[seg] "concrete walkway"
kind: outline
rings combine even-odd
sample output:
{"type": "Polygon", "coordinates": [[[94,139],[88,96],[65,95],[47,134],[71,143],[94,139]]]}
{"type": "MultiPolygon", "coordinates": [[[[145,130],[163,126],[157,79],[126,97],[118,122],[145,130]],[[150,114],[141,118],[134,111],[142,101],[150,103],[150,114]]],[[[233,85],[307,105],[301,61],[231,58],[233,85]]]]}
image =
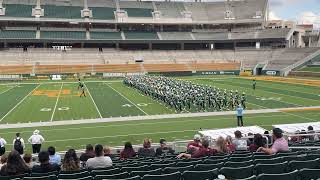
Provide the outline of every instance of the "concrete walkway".
{"type": "MultiPolygon", "coordinates": [[[[73,120],[56,121],[48,122],[21,123],[15,124],[2,124],[0,125],[0,129],[19,128],[42,127],[65,125],[91,124],[98,123],[112,122],[133,121],[150,120],[150,121],[154,120],[169,119],[181,118],[202,117],[214,116],[229,115],[235,115],[235,111],[223,111],[221,112],[213,112],[191,113],[173,114],[157,115],[139,116],[123,117],[105,118],[95,119],[73,120]]],[[[310,107],[302,107],[288,108],[270,109],[248,110],[245,111],[245,114],[253,114],[270,113],[285,112],[289,112],[315,110],[320,110],[320,106],[314,106],[310,107]]]]}

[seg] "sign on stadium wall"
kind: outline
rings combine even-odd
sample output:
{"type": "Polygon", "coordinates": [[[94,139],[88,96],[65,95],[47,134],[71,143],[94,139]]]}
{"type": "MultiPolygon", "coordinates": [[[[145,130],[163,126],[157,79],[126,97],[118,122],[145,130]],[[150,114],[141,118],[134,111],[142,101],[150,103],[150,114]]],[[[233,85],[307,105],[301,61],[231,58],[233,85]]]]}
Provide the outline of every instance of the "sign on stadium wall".
{"type": "Polygon", "coordinates": [[[273,76],[279,76],[280,75],[280,71],[270,70],[263,70],[262,73],[262,75],[273,76]]]}
{"type": "Polygon", "coordinates": [[[236,70],[234,71],[199,71],[195,74],[200,75],[238,75],[240,74],[240,70],[236,70]]]}
{"type": "Polygon", "coordinates": [[[147,74],[143,72],[139,72],[137,73],[103,73],[103,77],[118,77],[131,76],[139,75],[143,75],[147,74]]]}

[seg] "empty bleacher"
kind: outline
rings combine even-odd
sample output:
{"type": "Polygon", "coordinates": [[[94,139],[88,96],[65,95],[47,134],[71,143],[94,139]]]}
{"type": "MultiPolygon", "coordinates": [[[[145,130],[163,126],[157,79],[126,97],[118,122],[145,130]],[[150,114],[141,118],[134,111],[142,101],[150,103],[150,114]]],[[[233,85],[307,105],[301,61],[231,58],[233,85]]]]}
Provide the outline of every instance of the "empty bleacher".
{"type": "Polygon", "coordinates": [[[84,31],[62,31],[56,30],[52,31],[46,30],[45,31],[41,31],[41,36],[40,34],[41,39],[82,39],[82,40],[86,39],[86,32],[84,31]]]}
{"type": "Polygon", "coordinates": [[[155,32],[149,32],[145,31],[147,32],[131,31],[126,31],[125,33],[124,31],[125,39],[128,40],[132,40],[147,39],[159,39],[157,33],[155,32]]]}
{"type": "Polygon", "coordinates": [[[91,39],[95,39],[108,40],[108,39],[110,40],[114,39],[112,40],[118,39],[116,40],[120,40],[122,39],[121,34],[121,32],[108,32],[96,31],[92,31],[94,32],[90,32],[90,37],[91,39]]]}
{"type": "Polygon", "coordinates": [[[115,8],[105,7],[90,7],[88,8],[92,10],[92,18],[94,19],[98,19],[109,20],[114,19],[114,11],[116,10],[115,8]]]}
{"type": "Polygon", "coordinates": [[[153,7],[152,2],[148,2],[130,1],[119,1],[119,5],[121,10],[123,10],[127,11],[128,15],[128,17],[152,17],[152,12],[154,11],[153,7]]]}
{"type": "Polygon", "coordinates": [[[161,12],[162,17],[167,18],[181,18],[183,17],[182,12],[185,11],[185,8],[183,3],[181,2],[155,2],[155,3],[157,10],[161,12]]]}
{"type": "Polygon", "coordinates": [[[36,37],[36,31],[34,30],[4,30],[0,31],[0,38],[3,39],[35,39],[36,37]]]}
{"type": "Polygon", "coordinates": [[[5,15],[5,16],[12,17],[32,17],[32,8],[36,7],[35,6],[22,4],[5,4],[4,7],[6,8],[5,15]]]}
{"type": "Polygon", "coordinates": [[[74,19],[81,19],[81,10],[84,8],[80,6],[65,6],[47,5],[43,5],[42,7],[44,10],[44,18],[57,18],[74,19]]]}
{"type": "Polygon", "coordinates": [[[159,32],[160,36],[161,36],[162,40],[192,40],[191,33],[189,32],[159,32]]]}

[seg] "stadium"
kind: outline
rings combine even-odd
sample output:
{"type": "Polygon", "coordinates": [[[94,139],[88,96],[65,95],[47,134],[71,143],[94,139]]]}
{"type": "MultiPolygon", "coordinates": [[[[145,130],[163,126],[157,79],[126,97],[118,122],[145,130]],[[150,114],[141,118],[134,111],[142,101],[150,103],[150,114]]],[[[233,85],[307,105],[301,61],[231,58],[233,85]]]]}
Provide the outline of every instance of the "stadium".
{"type": "Polygon", "coordinates": [[[294,22],[270,20],[270,2],[266,0],[220,0],[211,2],[155,1],[89,0],[0,0],[0,179],[53,180],[73,179],[86,180],[114,179],[123,180],[208,180],[218,179],[278,180],[303,180],[320,179],[320,31],[315,29],[312,24],[298,24],[294,22]],[[126,147],[133,150],[127,154],[126,147]]]}

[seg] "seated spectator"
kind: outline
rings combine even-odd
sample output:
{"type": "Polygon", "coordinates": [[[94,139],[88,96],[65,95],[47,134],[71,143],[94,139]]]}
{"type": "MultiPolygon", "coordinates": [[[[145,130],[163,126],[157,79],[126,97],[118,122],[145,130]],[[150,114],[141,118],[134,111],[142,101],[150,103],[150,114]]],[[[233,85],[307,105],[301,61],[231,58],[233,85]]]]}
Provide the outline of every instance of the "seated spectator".
{"type": "MultiPolygon", "coordinates": [[[[292,136],[290,139],[291,142],[293,142],[297,143],[301,141],[301,139],[302,141],[301,136],[292,136]]],[[[300,132],[298,129],[297,132],[296,130],[294,134],[300,134],[300,132]]]]}
{"type": "Polygon", "coordinates": [[[209,141],[205,139],[203,140],[202,141],[202,146],[196,151],[191,154],[183,153],[179,154],[177,157],[177,158],[181,158],[184,157],[189,159],[192,158],[198,158],[207,156],[211,156],[215,154],[216,152],[217,154],[217,150],[209,148],[209,141]]]}
{"type": "Polygon", "coordinates": [[[283,136],[282,131],[282,130],[278,128],[274,128],[273,131],[273,136],[274,142],[271,148],[260,147],[257,151],[260,152],[264,152],[268,154],[274,154],[280,152],[285,152],[289,151],[288,142],[283,136]]]}
{"type": "Polygon", "coordinates": [[[235,136],[235,138],[232,142],[235,146],[237,151],[240,151],[247,150],[247,141],[243,139],[241,139],[242,137],[242,133],[238,130],[234,132],[235,136]]]}
{"type": "Polygon", "coordinates": [[[46,151],[41,151],[38,155],[38,160],[39,158],[40,165],[34,165],[32,169],[32,172],[37,173],[46,173],[50,172],[59,171],[60,169],[60,167],[56,164],[50,164],[49,161],[50,160],[49,157],[49,153],[46,151]]]}
{"type": "Polygon", "coordinates": [[[253,145],[254,138],[251,138],[255,135],[253,133],[249,132],[248,135],[247,145],[250,146],[252,143],[253,145]]]}
{"type": "Polygon", "coordinates": [[[77,155],[75,150],[73,149],[69,149],[66,153],[63,160],[62,167],[61,166],[62,171],[80,171],[80,161],[77,155]]]}
{"type": "Polygon", "coordinates": [[[222,138],[221,136],[217,138],[216,143],[216,149],[218,153],[222,153],[224,154],[229,152],[228,149],[226,141],[223,137],[222,138]]]}
{"type": "Polygon", "coordinates": [[[1,168],[1,167],[5,165],[7,162],[7,156],[8,155],[4,154],[1,156],[0,163],[0,170],[1,168]]]}
{"type": "Polygon", "coordinates": [[[93,146],[90,144],[86,145],[86,147],[85,153],[83,153],[80,157],[80,161],[86,162],[89,158],[94,158],[95,156],[95,154],[93,146]]]}
{"type": "Polygon", "coordinates": [[[170,154],[174,154],[175,151],[170,147],[167,146],[166,141],[165,139],[160,139],[160,148],[159,146],[156,150],[156,156],[158,156],[170,154]]]}
{"type": "Polygon", "coordinates": [[[264,139],[261,134],[255,134],[253,139],[253,143],[251,145],[250,143],[249,150],[249,151],[254,152],[256,152],[258,148],[263,147],[265,147],[264,140],[264,139]]]}
{"type": "Polygon", "coordinates": [[[147,138],[145,139],[144,140],[143,147],[139,148],[138,152],[138,156],[141,157],[151,157],[155,156],[155,152],[154,148],[151,147],[151,140],[147,138]]]}
{"type": "Polygon", "coordinates": [[[104,156],[109,156],[111,159],[115,157],[112,153],[111,155],[111,150],[108,146],[104,146],[103,149],[104,156]]]}
{"type": "Polygon", "coordinates": [[[190,153],[191,153],[198,150],[202,147],[201,140],[201,136],[198,134],[197,133],[194,137],[193,142],[190,142],[187,146],[187,152],[190,153]]]}
{"type": "Polygon", "coordinates": [[[31,169],[32,169],[34,165],[36,165],[38,164],[34,162],[31,154],[26,153],[23,157],[24,161],[30,170],[31,169]]]}
{"type": "Polygon", "coordinates": [[[104,156],[103,151],[103,146],[99,144],[98,143],[95,147],[95,157],[93,158],[88,159],[86,163],[86,167],[87,169],[91,169],[104,168],[112,166],[112,161],[110,157],[106,156],[104,156]]]}
{"type": "Polygon", "coordinates": [[[56,155],[55,148],[51,146],[48,148],[49,158],[50,159],[49,162],[50,164],[54,164],[61,165],[61,156],[57,154],[56,155]]]}
{"type": "Polygon", "coordinates": [[[7,159],[7,163],[6,164],[2,166],[0,173],[3,176],[13,176],[27,173],[29,172],[29,168],[28,168],[18,152],[15,150],[14,150],[10,152],[7,159]]]}
{"type": "Polygon", "coordinates": [[[225,140],[226,140],[226,144],[228,149],[228,152],[231,153],[235,151],[236,149],[235,145],[232,143],[232,137],[229,135],[228,135],[225,140]]]}
{"type": "Polygon", "coordinates": [[[272,142],[271,141],[271,137],[269,133],[269,131],[265,131],[264,133],[264,137],[265,136],[268,138],[268,143],[267,140],[264,138],[264,144],[271,144],[272,142]]]}
{"type": "MultiPolygon", "coordinates": [[[[310,141],[318,141],[319,140],[319,136],[317,135],[313,135],[315,136],[309,136],[310,141]]],[[[312,126],[308,126],[308,131],[307,132],[308,134],[312,134],[316,133],[313,128],[312,126]]]]}
{"type": "Polygon", "coordinates": [[[120,159],[123,159],[132,158],[136,157],[136,153],[133,148],[131,143],[130,142],[126,142],[125,145],[125,146],[121,153],[120,154],[120,159]]]}

